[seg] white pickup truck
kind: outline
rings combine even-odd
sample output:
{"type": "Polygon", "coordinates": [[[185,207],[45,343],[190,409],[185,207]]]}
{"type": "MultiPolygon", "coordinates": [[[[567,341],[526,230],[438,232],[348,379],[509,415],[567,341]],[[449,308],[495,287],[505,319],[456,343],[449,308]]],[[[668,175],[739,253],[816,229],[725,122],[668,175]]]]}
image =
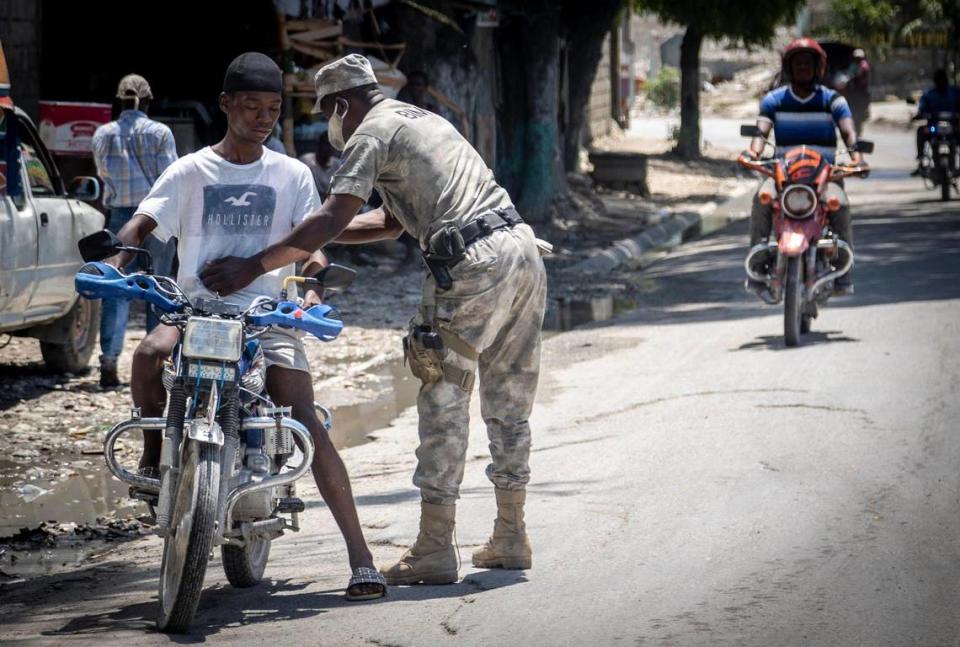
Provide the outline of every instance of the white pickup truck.
{"type": "Polygon", "coordinates": [[[74,289],[74,274],[82,264],[77,245],[79,239],[104,227],[104,215],[83,201],[97,201],[100,190],[98,181],[91,177],[77,177],[66,188],[52,157],[44,146],[32,121],[19,108],[0,105],[0,332],[38,338],[43,358],[50,371],[78,373],[86,369],[96,342],[99,325],[99,301],[80,299],[74,289]]]}

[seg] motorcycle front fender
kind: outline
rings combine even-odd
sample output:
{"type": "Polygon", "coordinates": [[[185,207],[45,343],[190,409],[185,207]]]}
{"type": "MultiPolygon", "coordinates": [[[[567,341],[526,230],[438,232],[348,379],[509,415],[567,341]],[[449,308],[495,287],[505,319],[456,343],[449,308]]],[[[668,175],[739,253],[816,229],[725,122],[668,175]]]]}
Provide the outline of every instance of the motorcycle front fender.
{"type": "Polygon", "coordinates": [[[201,419],[196,419],[185,422],[185,431],[188,438],[200,442],[222,446],[224,443],[224,434],[219,424],[215,421],[211,422],[201,419]]]}

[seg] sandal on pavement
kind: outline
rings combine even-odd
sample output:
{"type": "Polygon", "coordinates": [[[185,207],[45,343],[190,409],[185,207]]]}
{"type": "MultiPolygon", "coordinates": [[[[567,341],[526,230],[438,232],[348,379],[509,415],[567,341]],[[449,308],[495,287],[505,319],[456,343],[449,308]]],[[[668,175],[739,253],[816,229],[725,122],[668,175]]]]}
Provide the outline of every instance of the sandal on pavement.
{"type": "Polygon", "coordinates": [[[382,598],[386,596],[386,582],[383,576],[375,569],[367,567],[359,567],[354,569],[346,590],[345,599],[348,601],[364,601],[382,598]],[[363,594],[351,594],[351,588],[361,584],[379,584],[380,590],[375,592],[363,594]]]}

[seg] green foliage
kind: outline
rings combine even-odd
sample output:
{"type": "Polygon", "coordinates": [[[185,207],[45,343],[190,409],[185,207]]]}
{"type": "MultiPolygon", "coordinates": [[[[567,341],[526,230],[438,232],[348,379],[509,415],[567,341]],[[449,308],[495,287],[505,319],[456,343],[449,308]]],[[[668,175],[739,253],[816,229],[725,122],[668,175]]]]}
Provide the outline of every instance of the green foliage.
{"type": "Polygon", "coordinates": [[[664,108],[675,108],[679,106],[680,98],[680,76],[679,71],[675,68],[667,66],[661,68],[656,77],[647,84],[647,98],[655,105],[664,108]]]}
{"type": "Polygon", "coordinates": [[[825,35],[866,43],[876,47],[886,47],[902,45],[945,47],[949,44],[956,50],[958,27],[960,20],[960,4],[955,0],[831,0],[830,7],[834,17],[824,31],[825,35]]]}
{"type": "Polygon", "coordinates": [[[734,39],[748,45],[768,43],[773,37],[777,26],[794,21],[800,9],[806,4],[806,0],[729,0],[723,3],[712,0],[629,0],[631,7],[638,11],[652,11],[665,21],[691,28],[708,37],[734,39]]]}

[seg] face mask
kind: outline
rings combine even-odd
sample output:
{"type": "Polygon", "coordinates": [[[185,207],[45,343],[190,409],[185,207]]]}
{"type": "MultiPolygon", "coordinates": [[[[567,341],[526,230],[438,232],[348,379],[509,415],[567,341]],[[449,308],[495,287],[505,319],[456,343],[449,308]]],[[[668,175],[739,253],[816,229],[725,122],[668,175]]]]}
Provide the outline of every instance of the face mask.
{"type": "Polygon", "coordinates": [[[347,109],[343,115],[338,114],[336,105],[333,116],[329,119],[328,134],[328,140],[332,147],[341,152],[345,147],[345,143],[343,132],[343,120],[349,110],[349,103],[347,109]]]}

